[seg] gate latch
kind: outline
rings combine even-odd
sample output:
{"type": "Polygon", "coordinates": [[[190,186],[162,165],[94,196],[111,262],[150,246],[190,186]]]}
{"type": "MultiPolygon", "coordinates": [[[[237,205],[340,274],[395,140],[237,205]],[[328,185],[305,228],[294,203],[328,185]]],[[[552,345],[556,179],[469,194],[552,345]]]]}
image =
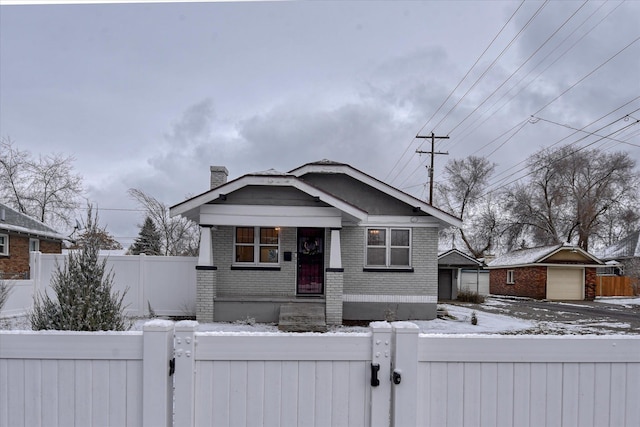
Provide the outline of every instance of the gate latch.
{"type": "Polygon", "coordinates": [[[401,374],[399,371],[395,370],[394,370],[392,375],[392,379],[394,384],[399,385],[401,382],[401,374]]]}
{"type": "Polygon", "coordinates": [[[378,373],[380,369],[380,365],[376,363],[371,363],[371,386],[376,387],[380,385],[380,382],[378,378],[378,373]]]}

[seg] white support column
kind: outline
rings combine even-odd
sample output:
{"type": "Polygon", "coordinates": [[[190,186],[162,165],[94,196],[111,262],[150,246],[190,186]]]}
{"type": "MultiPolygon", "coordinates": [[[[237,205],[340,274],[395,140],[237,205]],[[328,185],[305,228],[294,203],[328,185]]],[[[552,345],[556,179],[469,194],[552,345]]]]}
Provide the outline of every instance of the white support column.
{"type": "Polygon", "coordinates": [[[175,352],[176,368],[175,385],[175,426],[195,427],[195,332],[199,322],[191,321],[181,321],[176,323],[175,352]]]}
{"type": "Polygon", "coordinates": [[[200,242],[199,251],[198,266],[213,266],[212,240],[211,231],[211,227],[200,227],[200,242]]]}
{"type": "Polygon", "coordinates": [[[392,373],[392,414],[391,427],[415,426],[417,421],[417,385],[418,363],[417,356],[419,327],[409,322],[393,322],[392,373]]]}
{"type": "Polygon", "coordinates": [[[372,348],[370,380],[374,381],[374,371],[377,370],[377,386],[373,382],[366,385],[371,387],[370,423],[371,427],[389,427],[391,408],[391,383],[390,379],[391,365],[391,338],[392,326],[387,322],[372,322],[370,326],[372,333],[372,348]]]}
{"type": "Polygon", "coordinates": [[[173,411],[173,379],[169,376],[170,361],[173,357],[173,345],[174,325],[173,321],[156,319],[146,323],[143,328],[143,406],[142,410],[143,418],[143,427],[171,427],[173,411]]]}
{"type": "Polygon", "coordinates": [[[338,269],[342,268],[341,255],[340,230],[341,229],[331,228],[331,240],[330,257],[329,268],[334,269],[338,269]]]}

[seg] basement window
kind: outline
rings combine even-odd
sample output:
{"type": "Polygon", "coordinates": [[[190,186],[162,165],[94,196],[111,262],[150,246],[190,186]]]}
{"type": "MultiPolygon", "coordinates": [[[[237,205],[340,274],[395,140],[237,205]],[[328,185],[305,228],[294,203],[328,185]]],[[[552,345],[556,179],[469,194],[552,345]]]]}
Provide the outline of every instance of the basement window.
{"type": "Polygon", "coordinates": [[[514,270],[507,270],[507,276],[506,283],[509,284],[515,284],[514,274],[514,270]]]}

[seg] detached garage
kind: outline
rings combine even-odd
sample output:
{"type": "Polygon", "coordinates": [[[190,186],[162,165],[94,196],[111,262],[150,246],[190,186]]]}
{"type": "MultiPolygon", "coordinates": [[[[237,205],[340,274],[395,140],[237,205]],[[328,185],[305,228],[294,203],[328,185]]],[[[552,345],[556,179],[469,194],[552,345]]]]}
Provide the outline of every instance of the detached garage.
{"type": "Polygon", "coordinates": [[[488,264],[490,272],[490,294],[529,297],[538,299],[561,300],[591,300],[595,299],[596,275],[596,268],[604,264],[599,259],[578,247],[566,245],[555,245],[514,251],[498,257],[488,264]]]}

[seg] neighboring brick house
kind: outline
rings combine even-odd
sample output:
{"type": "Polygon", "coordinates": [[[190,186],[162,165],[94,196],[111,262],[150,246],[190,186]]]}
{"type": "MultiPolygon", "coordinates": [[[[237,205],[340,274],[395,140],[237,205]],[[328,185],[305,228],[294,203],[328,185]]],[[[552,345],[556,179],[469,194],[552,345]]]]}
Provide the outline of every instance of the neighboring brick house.
{"type": "Polygon", "coordinates": [[[528,297],[538,299],[561,300],[591,300],[595,299],[596,283],[596,268],[604,265],[602,261],[578,247],[566,245],[556,245],[519,250],[511,252],[498,257],[487,264],[490,271],[490,294],[528,297]]]}
{"type": "Polygon", "coordinates": [[[201,240],[197,273],[197,319],[203,321],[238,320],[250,317],[260,321],[277,321],[281,305],[312,301],[324,304],[327,324],[341,324],[343,319],[433,319],[436,315],[438,280],[438,233],[441,228],[462,225],[461,220],[435,208],[346,164],[324,161],[306,164],[287,173],[271,171],[249,174],[226,183],[228,172],[225,167],[211,167],[211,190],[171,207],[171,216],[181,215],[200,223],[201,240]]]}
{"type": "Polygon", "coordinates": [[[67,238],[44,224],[5,205],[0,202],[0,278],[25,279],[29,277],[29,252],[34,251],[39,251],[43,253],[61,253],[62,241],[67,238]]]}

